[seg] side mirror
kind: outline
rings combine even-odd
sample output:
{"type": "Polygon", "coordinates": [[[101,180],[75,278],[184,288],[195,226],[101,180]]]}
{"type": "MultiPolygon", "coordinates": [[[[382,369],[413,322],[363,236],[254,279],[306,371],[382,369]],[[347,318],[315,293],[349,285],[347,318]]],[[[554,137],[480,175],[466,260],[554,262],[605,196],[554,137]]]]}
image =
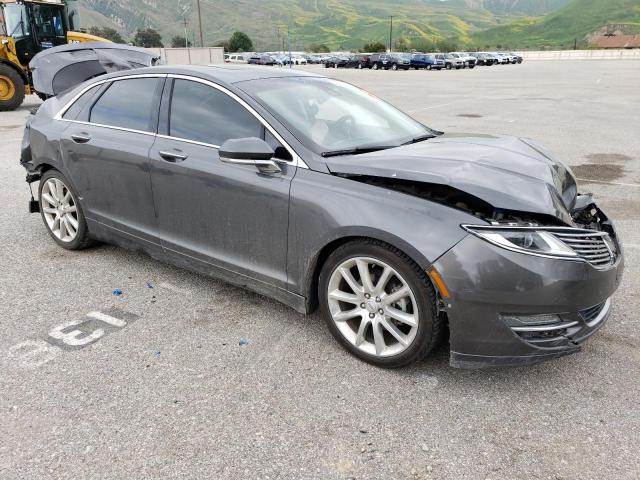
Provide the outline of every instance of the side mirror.
{"type": "Polygon", "coordinates": [[[249,138],[232,139],[226,140],[219,149],[219,154],[220,160],[226,163],[249,165],[254,165],[263,173],[278,173],[282,171],[279,165],[273,159],[275,153],[272,147],[263,140],[256,137],[247,137],[249,138]]]}

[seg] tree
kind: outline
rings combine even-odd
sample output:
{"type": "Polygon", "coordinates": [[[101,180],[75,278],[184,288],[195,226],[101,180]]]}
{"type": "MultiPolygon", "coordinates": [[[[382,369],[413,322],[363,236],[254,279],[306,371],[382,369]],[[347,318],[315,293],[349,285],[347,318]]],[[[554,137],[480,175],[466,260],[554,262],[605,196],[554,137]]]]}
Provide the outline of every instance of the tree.
{"type": "Polygon", "coordinates": [[[190,47],[192,46],[192,42],[190,40],[186,40],[184,36],[177,35],[173,37],[172,38],[171,43],[171,47],[176,48],[183,48],[186,46],[190,47]]]}
{"type": "Polygon", "coordinates": [[[455,40],[449,39],[442,39],[437,42],[437,50],[440,52],[447,52],[456,51],[458,48],[458,44],[455,40]]]}
{"type": "Polygon", "coordinates": [[[229,52],[244,52],[253,50],[253,43],[249,37],[244,33],[239,31],[235,31],[232,35],[229,40],[229,52]]]}
{"type": "Polygon", "coordinates": [[[380,42],[372,42],[364,45],[362,49],[363,52],[372,53],[379,53],[386,52],[387,48],[388,47],[384,44],[380,42]]]}
{"type": "Polygon", "coordinates": [[[314,53],[325,53],[330,51],[331,50],[327,45],[323,44],[316,43],[311,45],[310,44],[309,51],[310,51],[314,53]]]}
{"type": "Polygon", "coordinates": [[[133,41],[134,45],[146,48],[160,48],[164,47],[160,34],[156,30],[152,28],[147,28],[145,29],[140,29],[137,31],[133,41]]]}
{"type": "Polygon", "coordinates": [[[125,41],[118,31],[112,28],[106,27],[102,28],[95,26],[91,26],[88,31],[92,35],[97,36],[113,42],[122,44],[126,43],[125,41]]]}
{"type": "Polygon", "coordinates": [[[405,39],[403,38],[399,38],[395,43],[395,51],[403,52],[407,52],[409,49],[409,45],[405,39]]]}

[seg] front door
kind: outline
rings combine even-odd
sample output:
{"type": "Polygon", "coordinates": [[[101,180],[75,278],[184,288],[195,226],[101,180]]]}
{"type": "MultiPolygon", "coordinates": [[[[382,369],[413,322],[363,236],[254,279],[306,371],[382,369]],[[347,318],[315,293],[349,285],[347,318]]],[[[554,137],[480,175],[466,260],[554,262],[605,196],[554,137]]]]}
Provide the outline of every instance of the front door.
{"type": "Polygon", "coordinates": [[[229,138],[262,137],[278,148],[277,142],[265,129],[262,123],[243,105],[223,90],[201,81],[176,78],[168,81],[161,111],[161,129],[166,128],[165,135],[159,135],[151,151],[152,181],[160,235],[167,253],[188,263],[195,262],[236,283],[247,283],[259,290],[269,290],[273,287],[283,289],[286,284],[286,262],[290,183],[295,173],[294,165],[282,161],[282,173],[262,174],[254,166],[228,164],[219,160],[218,147],[229,138]],[[264,288],[256,287],[256,282],[263,284],[264,288]]]}

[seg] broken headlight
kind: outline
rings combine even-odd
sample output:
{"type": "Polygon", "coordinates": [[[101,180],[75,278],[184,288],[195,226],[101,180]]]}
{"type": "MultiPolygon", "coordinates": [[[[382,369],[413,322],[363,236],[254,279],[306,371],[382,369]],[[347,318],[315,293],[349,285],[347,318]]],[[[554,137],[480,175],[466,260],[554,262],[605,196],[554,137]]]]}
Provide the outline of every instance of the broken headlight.
{"type": "Polygon", "coordinates": [[[574,258],[578,256],[576,252],[557,238],[550,232],[543,230],[536,230],[535,227],[514,227],[492,226],[462,225],[464,229],[482,239],[500,247],[517,252],[543,256],[549,256],[563,258],[574,258]]]}

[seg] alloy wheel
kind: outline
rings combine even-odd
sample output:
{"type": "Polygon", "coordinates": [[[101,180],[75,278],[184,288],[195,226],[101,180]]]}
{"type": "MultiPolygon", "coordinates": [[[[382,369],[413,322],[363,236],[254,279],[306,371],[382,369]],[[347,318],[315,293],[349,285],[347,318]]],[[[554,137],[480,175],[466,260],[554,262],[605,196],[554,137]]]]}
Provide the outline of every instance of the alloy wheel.
{"type": "Polygon", "coordinates": [[[41,192],[41,206],[44,218],[48,227],[55,237],[63,242],[71,242],[76,238],[79,225],[76,200],[70,190],[62,181],[57,178],[49,178],[43,186],[41,192]]]}
{"type": "Polygon", "coordinates": [[[15,87],[12,81],[9,77],[4,75],[0,75],[0,100],[5,100],[3,101],[11,100],[15,94],[15,87]]]}
{"type": "Polygon", "coordinates": [[[327,295],[330,314],[337,328],[345,339],[364,353],[379,357],[386,357],[399,354],[409,348],[414,340],[418,329],[418,315],[416,299],[412,290],[408,283],[394,268],[382,261],[371,257],[353,257],[342,262],[332,273],[328,283],[327,295]]]}

